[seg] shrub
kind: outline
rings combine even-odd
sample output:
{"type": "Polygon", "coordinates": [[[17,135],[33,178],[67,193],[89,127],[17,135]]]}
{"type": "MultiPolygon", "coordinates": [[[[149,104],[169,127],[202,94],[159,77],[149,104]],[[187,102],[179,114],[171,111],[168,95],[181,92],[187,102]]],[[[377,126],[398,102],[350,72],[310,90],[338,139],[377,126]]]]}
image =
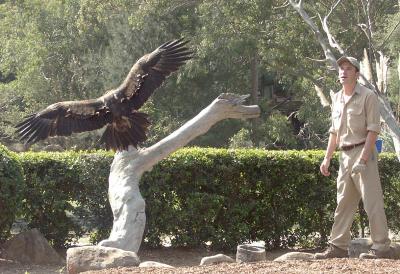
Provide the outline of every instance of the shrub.
{"type": "Polygon", "coordinates": [[[111,156],[105,153],[51,152],[37,152],[20,153],[20,160],[24,167],[26,182],[25,202],[23,208],[25,216],[30,228],[38,228],[55,248],[67,246],[86,232],[93,229],[93,219],[95,219],[96,229],[103,229],[103,223],[107,223],[107,230],[112,222],[112,217],[107,198],[107,181],[111,156]],[[109,222],[105,221],[111,218],[109,222]]]}
{"type": "MultiPolygon", "coordinates": [[[[267,248],[292,246],[298,244],[305,246],[325,245],[331,228],[336,202],[336,180],[338,166],[337,157],[332,160],[332,177],[323,177],[318,170],[324,155],[323,151],[268,151],[256,149],[243,149],[233,150],[205,148],[188,148],[179,150],[157,164],[151,171],[144,174],[140,183],[141,192],[146,201],[147,224],[145,234],[145,245],[156,247],[162,244],[165,236],[170,237],[172,246],[200,246],[210,243],[214,249],[234,249],[238,243],[265,240],[267,248]]],[[[27,187],[24,210],[30,226],[38,227],[54,245],[64,245],[87,232],[92,233],[92,240],[96,242],[107,237],[112,226],[112,214],[107,197],[108,177],[113,154],[99,151],[92,153],[85,152],[45,153],[24,153],[19,155],[25,171],[27,187]]],[[[379,163],[390,230],[399,231],[400,199],[400,164],[394,154],[382,154],[379,163]]],[[[357,233],[357,226],[363,219],[357,216],[353,231],[357,233]]]]}
{"type": "Polygon", "coordinates": [[[21,166],[17,159],[15,154],[11,152],[4,146],[0,144],[0,242],[6,240],[9,236],[11,227],[21,206],[23,187],[24,187],[23,180],[23,174],[21,166]]]}
{"type": "MultiPolygon", "coordinates": [[[[383,191],[384,195],[385,207],[386,216],[387,214],[388,225],[391,231],[396,234],[399,234],[400,230],[400,168],[400,164],[398,159],[394,153],[381,153],[379,160],[379,168],[383,191]]],[[[367,221],[365,225],[368,225],[367,221]]]]}
{"type": "Polygon", "coordinates": [[[319,162],[323,157],[323,152],[271,151],[251,149],[234,150],[193,148],[180,150],[163,161],[142,179],[142,191],[147,203],[148,222],[147,241],[152,244],[161,244],[162,235],[174,235],[172,245],[183,246],[191,245],[196,246],[211,242],[215,248],[233,248],[239,243],[248,241],[265,240],[267,247],[289,246],[316,233],[326,240],[332,223],[331,219],[335,204],[335,185],[331,180],[320,175],[318,171],[319,162]]]}
{"type": "Polygon", "coordinates": [[[82,153],[79,157],[79,166],[77,170],[77,176],[79,179],[79,189],[75,189],[73,198],[76,204],[74,208],[73,213],[80,221],[81,226],[83,226],[83,233],[90,233],[91,242],[95,243],[108,237],[112,226],[113,217],[108,198],[108,180],[111,164],[114,156],[110,153],[102,151],[98,151],[94,153],[82,153]]]}

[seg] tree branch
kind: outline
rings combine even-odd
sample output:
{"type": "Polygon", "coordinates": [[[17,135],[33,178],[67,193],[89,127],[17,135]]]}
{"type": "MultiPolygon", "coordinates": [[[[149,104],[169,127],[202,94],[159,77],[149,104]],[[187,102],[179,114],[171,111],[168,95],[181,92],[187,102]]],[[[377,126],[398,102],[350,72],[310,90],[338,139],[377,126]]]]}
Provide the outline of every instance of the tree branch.
{"type": "MultiPolygon", "coordinates": [[[[367,24],[359,24],[360,27],[365,34],[368,40],[369,48],[369,54],[372,58],[373,55],[374,60],[377,60],[377,55],[372,40],[372,25],[370,15],[370,1],[368,0],[365,4],[365,0],[361,0],[364,13],[366,17],[366,20],[367,24]]],[[[372,77],[371,83],[375,86],[376,90],[379,92],[376,81],[376,79],[374,79],[374,75],[375,74],[371,73],[372,77]]],[[[371,62],[370,63],[370,68],[369,68],[373,73],[373,68],[371,62]]]]}
{"type": "Polygon", "coordinates": [[[329,12],[324,18],[322,21],[320,14],[319,16],[324,30],[327,36],[330,46],[337,49],[340,53],[341,55],[345,55],[345,52],[337,42],[335,38],[331,35],[328,25],[328,19],[331,14],[337,6],[341,1],[342,0],[338,0],[331,8],[329,12]]]}
{"type": "Polygon", "coordinates": [[[319,98],[322,106],[325,107],[329,107],[330,105],[330,103],[323,92],[322,88],[319,86],[315,84],[314,83],[314,87],[316,91],[317,95],[319,98]]]}
{"type": "Polygon", "coordinates": [[[184,0],[174,4],[177,4],[174,6],[169,7],[162,15],[163,16],[167,14],[171,14],[177,10],[178,9],[183,8],[187,8],[191,6],[193,6],[202,2],[202,0],[184,0]]]}
{"type": "Polygon", "coordinates": [[[310,27],[314,33],[317,39],[324,51],[325,56],[330,65],[336,69],[334,70],[338,70],[338,66],[336,62],[336,59],[330,47],[329,47],[326,39],[322,34],[316,25],[310,17],[305,11],[302,4],[302,0],[299,1],[299,3],[295,3],[293,0],[289,0],[289,1],[293,7],[310,27]]]}
{"type": "Polygon", "coordinates": [[[380,113],[383,119],[386,123],[391,131],[396,135],[399,140],[400,138],[400,128],[397,123],[396,119],[393,114],[393,111],[390,105],[390,103],[386,97],[376,90],[375,86],[370,83],[365,77],[364,75],[360,74],[360,76],[363,80],[365,83],[366,87],[374,91],[378,96],[378,97],[380,104],[380,113]]]}
{"type": "Polygon", "coordinates": [[[380,49],[385,45],[386,45],[387,40],[389,40],[392,35],[400,24],[400,21],[398,21],[398,23],[396,25],[391,31],[384,39],[380,46],[376,48],[380,49]]]}
{"type": "Polygon", "coordinates": [[[319,63],[326,63],[326,59],[317,59],[311,58],[307,56],[305,58],[311,61],[319,63]]]}
{"type": "Polygon", "coordinates": [[[284,8],[288,6],[289,5],[291,4],[287,1],[285,1],[282,5],[275,7],[272,8],[276,10],[277,9],[279,9],[284,8]]]}
{"type": "Polygon", "coordinates": [[[249,95],[238,95],[227,93],[223,93],[208,106],[204,109],[196,116],[170,135],[148,148],[139,151],[140,157],[138,157],[144,170],[148,170],[149,169],[158,162],[173,152],[182,147],[198,136],[207,132],[213,125],[222,120],[230,118],[241,119],[255,118],[259,116],[260,110],[258,106],[256,105],[249,106],[241,105],[248,96],[249,95]]]}
{"type": "Polygon", "coordinates": [[[324,88],[326,91],[327,87],[326,86],[322,84],[319,80],[317,80],[313,77],[305,72],[304,70],[300,71],[295,71],[287,69],[285,72],[291,75],[298,77],[299,75],[311,81],[314,85],[314,87],[318,97],[319,97],[321,104],[323,107],[327,107],[331,105],[330,101],[323,92],[324,88]]]}

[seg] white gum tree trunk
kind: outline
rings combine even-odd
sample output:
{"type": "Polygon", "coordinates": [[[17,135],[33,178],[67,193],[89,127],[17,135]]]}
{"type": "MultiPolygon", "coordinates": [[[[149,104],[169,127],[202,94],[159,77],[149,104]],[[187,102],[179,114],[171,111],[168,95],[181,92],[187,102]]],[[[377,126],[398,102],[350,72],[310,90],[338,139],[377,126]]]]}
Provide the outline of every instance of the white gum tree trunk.
{"type": "Polygon", "coordinates": [[[129,147],[128,151],[120,151],[115,154],[110,173],[108,195],[114,218],[112,230],[108,239],[101,241],[98,245],[117,248],[129,251],[138,252],[142,239],[146,221],[145,210],[145,201],[140,193],[139,184],[140,179],[144,172],[149,171],[157,163],[175,151],[189,143],[193,139],[205,133],[215,124],[222,120],[230,118],[238,119],[257,118],[260,114],[260,108],[256,105],[246,106],[242,104],[249,95],[238,95],[226,93],[222,94],[196,116],[170,135],[152,146],[151,147],[137,150],[133,147],[129,147]]]}

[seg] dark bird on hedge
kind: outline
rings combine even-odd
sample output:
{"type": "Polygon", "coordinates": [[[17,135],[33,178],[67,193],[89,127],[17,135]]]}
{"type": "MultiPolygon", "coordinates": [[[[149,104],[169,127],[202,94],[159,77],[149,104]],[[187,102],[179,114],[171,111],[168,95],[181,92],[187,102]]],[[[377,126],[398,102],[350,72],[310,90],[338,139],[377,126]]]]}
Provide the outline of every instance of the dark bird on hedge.
{"type": "Polygon", "coordinates": [[[186,45],[189,41],[179,39],[164,43],[152,52],[143,56],[134,64],[124,82],[118,87],[107,92],[102,96],[96,99],[77,101],[66,101],[53,104],[41,111],[28,116],[20,123],[16,127],[21,140],[29,144],[54,136],[68,136],[75,133],[90,131],[106,127],[100,142],[105,143],[106,149],[125,150],[131,145],[137,148],[137,144],[146,140],[146,133],[150,124],[147,114],[138,111],[156,89],[163,83],[167,76],[174,72],[188,60],[192,58],[193,52],[186,45]]]}

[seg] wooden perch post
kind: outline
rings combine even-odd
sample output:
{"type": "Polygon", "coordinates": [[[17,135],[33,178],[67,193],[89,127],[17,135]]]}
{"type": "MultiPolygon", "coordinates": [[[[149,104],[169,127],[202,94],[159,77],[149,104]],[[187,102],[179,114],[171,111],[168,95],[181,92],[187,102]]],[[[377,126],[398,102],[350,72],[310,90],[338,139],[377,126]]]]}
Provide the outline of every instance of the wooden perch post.
{"type": "Polygon", "coordinates": [[[205,133],[215,124],[222,120],[230,118],[238,119],[257,118],[260,114],[260,108],[256,105],[246,106],[242,104],[249,95],[240,95],[225,93],[222,94],[196,116],[186,123],[180,128],[162,140],[150,147],[138,150],[133,147],[129,147],[128,151],[120,151],[115,154],[110,173],[109,180],[109,199],[114,218],[112,230],[109,238],[100,242],[99,245],[117,248],[129,251],[138,252],[142,239],[146,221],[145,210],[145,201],[141,195],[139,188],[139,181],[144,172],[149,171],[157,163],[175,151],[189,143],[193,139],[205,133]]]}

